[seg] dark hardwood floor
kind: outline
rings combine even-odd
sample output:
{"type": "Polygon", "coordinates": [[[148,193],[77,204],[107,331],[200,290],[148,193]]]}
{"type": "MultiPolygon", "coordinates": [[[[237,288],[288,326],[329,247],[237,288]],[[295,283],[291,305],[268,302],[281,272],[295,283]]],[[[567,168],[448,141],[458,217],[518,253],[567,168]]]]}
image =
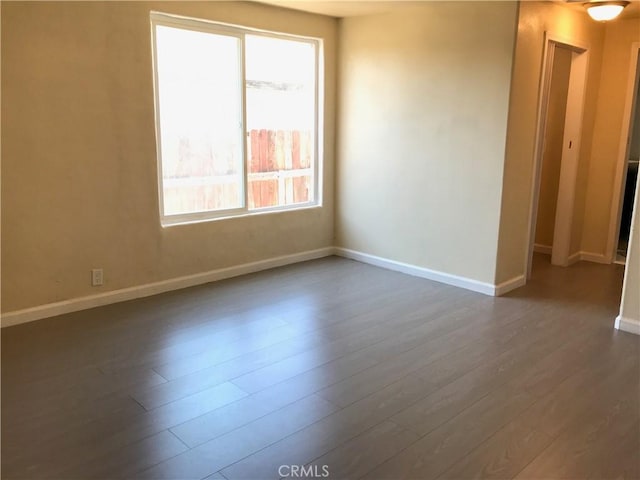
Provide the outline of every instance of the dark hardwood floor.
{"type": "Polygon", "coordinates": [[[581,263],[565,269],[550,266],[546,256],[536,256],[533,280],[526,286],[499,299],[333,257],[166,294],[2,329],[2,479],[266,479],[298,476],[343,479],[593,478],[640,479],[640,338],[612,329],[620,298],[622,267],[581,263]]]}

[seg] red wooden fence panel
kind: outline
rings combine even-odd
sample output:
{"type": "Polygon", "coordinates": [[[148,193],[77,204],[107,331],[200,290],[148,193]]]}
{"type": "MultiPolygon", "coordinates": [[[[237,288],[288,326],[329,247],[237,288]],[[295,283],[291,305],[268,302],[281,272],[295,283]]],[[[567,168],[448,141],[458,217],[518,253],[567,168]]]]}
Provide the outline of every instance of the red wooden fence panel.
{"type": "MultiPolygon", "coordinates": [[[[283,130],[254,129],[249,132],[249,161],[248,168],[250,173],[263,173],[310,168],[312,156],[312,138],[310,132],[283,130]]],[[[248,188],[249,208],[256,208],[274,206],[278,206],[280,197],[287,203],[301,203],[309,201],[310,176],[290,177],[283,180],[264,178],[250,178],[248,188]],[[285,188],[281,193],[278,188],[285,188]]]]}
{"type": "Polygon", "coordinates": [[[285,132],[281,130],[276,131],[275,146],[275,168],[278,170],[286,169],[285,160],[286,155],[285,152],[286,145],[285,144],[285,132]]]}
{"type": "Polygon", "coordinates": [[[269,136],[267,130],[263,129],[259,131],[259,167],[258,171],[263,172],[268,171],[268,138],[269,136]]]}
{"type": "Polygon", "coordinates": [[[258,172],[260,167],[260,159],[259,155],[260,149],[260,140],[259,131],[255,130],[250,130],[250,153],[249,172],[258,172]]]}
{"type": "Polygon", "coordinates": [[[292,131],[292,166],[293,170],[301,168],[300,157],[300,131],[292,131]]]}

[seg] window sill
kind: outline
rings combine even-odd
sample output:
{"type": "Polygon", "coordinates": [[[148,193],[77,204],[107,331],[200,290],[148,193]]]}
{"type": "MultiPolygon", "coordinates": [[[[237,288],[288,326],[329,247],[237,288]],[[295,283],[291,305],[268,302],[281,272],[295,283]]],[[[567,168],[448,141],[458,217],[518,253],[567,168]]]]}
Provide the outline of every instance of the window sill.
{"type": "Polygon", "coordinates": [[[281,214],[291,212],[295,212],[318,209],[322,208],[322,204],[303,204],[299,206],[289,207],[272,208],[252,211],[248,211],[229,213],[212,214],[210,213],[179,215],[169,217],[161,218],[161,224],[162,228],[167,228],[201,223],[216,222],[226,220],[238,219],[275,214],[281,214]]]}

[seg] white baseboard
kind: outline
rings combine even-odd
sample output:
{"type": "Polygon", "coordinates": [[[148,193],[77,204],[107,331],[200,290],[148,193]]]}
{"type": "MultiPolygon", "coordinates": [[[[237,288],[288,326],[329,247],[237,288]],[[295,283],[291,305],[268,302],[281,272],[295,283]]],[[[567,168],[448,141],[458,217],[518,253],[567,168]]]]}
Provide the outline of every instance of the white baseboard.
{"type": "Polygon", "coordinates": [[[73,312],[176,290],[277,267],[333,255],[340,256],[383,268],[442,283],[492,296],[500,296],[526,284],[526,279],[524,275],[517,276],[497,285],[384,258],[369,254],[339,247],[327,247],[320,249],[302,252],[205,272],[123,289],[52,303],[2,314],[1,326],[6,327],[73,312]]]}
{"type": "Polygon", "coordinates": [[[526,284],[526,279],[525,275],[519,275],[501,283],[494,286],[494,296],[501,296],[526,284]]]}
{"type": "Polygon", "coordinates": [[[534,244],[534,252],[540,253],[542,254],[551,255],[552,251],[552,246],[538,244],[534,244]]]}
{"type": "MultiPolygon", "coordinates": [[[[571,265],[579,261],[588,261],[596,263],[607,264],[611,263],[606,255],[590,252],[580,251],[575,253],[568,257],[568,265],[571,265]]],[[[552,254],[552,246],[543,245],[539,244],[534,244],[534,252],[550,255],[552,254]]]]}
{"type": "Polygon", "coordinates": [[[582,260],[582,253],[580,252],[576,252],[568,257],[567,260],[567,266],[570,266],[582,260]]]}
{"type": "Polygon", "coordinates": [[[582,251],[580,253],[580,260],[604,264],[610,264],[611,262],[608,257],[602,254],[595,253],[582,251]]]}
{"type": "Polygon", "coordinates": [[[292,254],[239,265],[171,279],[102,293],[48,304],[1,314],[1,326],[5,327],[105,305],[153,295],[234,277],[273,268],[329,256],[334,254],[333,246],[319,249],[292,254]]]}
{"type": "Polygon", "coordinates": [[[620,330],[638,335],[640,335],[640,321],[627,318],[618,315],[615,320],[614,328],[620,330]]]}
{"type": "Polygon", "coordinates": [[[384,258],[369,254],[340,247],[336,247],[334,253],[336,255],[383,268],[442,283],[493,296],[501,295],[520,286],[524,285],[525,281],[524,276],[520,276],[498,285],[482,282],[464,277],[450,274],[384,258]]]}

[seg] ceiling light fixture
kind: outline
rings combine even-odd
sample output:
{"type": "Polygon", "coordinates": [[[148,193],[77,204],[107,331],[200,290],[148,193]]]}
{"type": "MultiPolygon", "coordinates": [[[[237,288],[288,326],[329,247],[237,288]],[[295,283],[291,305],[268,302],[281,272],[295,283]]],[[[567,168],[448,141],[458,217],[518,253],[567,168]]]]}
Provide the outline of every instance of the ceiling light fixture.
{"type": "Polygon", "coordinates": [[[595,1],[584,4],[589,15],[596,21],[607,21],[616,18],[630,2],[628,1],[595,1]]]}

